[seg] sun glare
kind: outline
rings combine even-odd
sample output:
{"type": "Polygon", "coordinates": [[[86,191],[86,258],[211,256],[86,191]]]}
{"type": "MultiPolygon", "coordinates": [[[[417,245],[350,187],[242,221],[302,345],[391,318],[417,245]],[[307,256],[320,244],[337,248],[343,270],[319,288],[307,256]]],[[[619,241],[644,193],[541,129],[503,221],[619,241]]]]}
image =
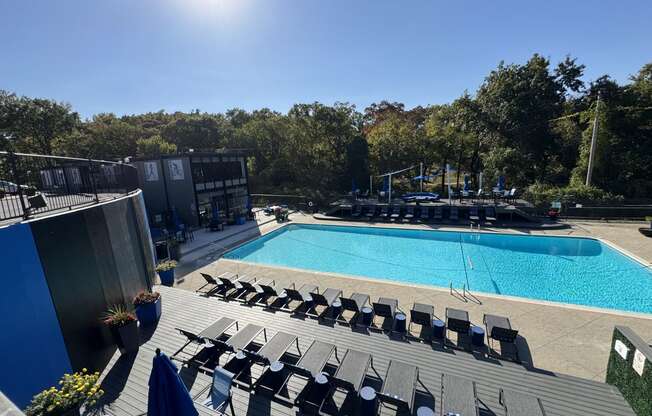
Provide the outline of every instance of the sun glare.
{"type": "Polygon", "coordinates": [[[248,7],[249,2],[245,0],[174,0],[175,5],[181,14],[195,22],[204,23],[218,22],[225,23],[232,23],[237,21],[248,7]]]}

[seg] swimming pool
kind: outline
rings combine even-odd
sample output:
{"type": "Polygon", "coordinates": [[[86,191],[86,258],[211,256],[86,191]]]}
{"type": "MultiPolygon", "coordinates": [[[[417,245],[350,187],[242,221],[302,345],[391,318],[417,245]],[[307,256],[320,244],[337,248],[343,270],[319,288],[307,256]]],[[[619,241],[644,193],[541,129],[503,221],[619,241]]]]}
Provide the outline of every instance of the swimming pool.
{"type": "Polygon", "coordinates": [[[450,284],[459,289],[464,285],[474,291],[628,311],[652,313],[652,272],[642,264],[598,240],[586,238],[511,235],[501,234],[435,231],[322,225],[289,225],[238,247],[226,253],[224,258],[264,264],[367,277],[443,287],[448,288],[450,284]]]}

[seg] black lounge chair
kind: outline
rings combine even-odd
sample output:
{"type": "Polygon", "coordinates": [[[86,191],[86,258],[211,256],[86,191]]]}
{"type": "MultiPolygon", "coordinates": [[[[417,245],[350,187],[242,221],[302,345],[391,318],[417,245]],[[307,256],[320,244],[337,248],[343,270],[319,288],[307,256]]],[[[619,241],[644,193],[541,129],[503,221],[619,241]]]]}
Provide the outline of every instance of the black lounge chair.
{"type": "Polygon", "coordinates": [[[380,297],[377,302],[373,302],[372,305],[374,313],[374,322],[377,315],[386,319],[391,319],[391,326],[390,331],[393,331],[394,327],[394,320],[397,312],[404,313],[398,308],[398,299],[380,297]]]}
{"type": "Polygon", "coordinates": [[[392,206],[392,212],[390,216],[390,218],[392,221],[396,220],[401,217],[401,212],[402,210],[400,206],[392,206]]]}
{"type": "Polygon", "coordinates": [[[501,389],[499,395],[499,402],[504,408],[505,412],[505,416],[547,416],[541,401],[539,398],[526,394],[520,393],[510,390],[501,389]]]}
{"type": "Polygon", "coordinates": [[[220,341],[225,332],[235,325],[238,330],[238,322],[229,318],[224,317],[219,319],[205,329],[198,333],[193,332],[193,331],[180,328],[174,328],[182,335],[186,337],[186,341],[182,347],[172,354],[170,358],[188,364],[192,363],[199,364],[200,366],[205,364],[206,360],[196,360],[197,352],[193,353],[191,358],[187,359],[179,358],[179,354],[181,354],[188,345],[195,344],[198,346],[205,346],[207,341],[216,342],[220,341]]]}
{"type": "Polygon", "coordinates": [[[406,212],[403,218],[404,218],[404,220],[410,221],[415,218],[414,211],[414,206],[410,205],[406,207],[406,212]]]}
{"type": "Polygon", "coordinates": [[[439,206],[434,208],[434,212],[433,219],[437,221],[441,221],[443,218],[443,208],[439,206]]]}
{"type": "Polygon", "coordinates": [[[387,205],[383,205],[381,208],[380,212],[379,217],[385,220],[388,219],[389,215],[389,208],[387,205]]]}
{"type": "Polygon", "coordinates": [[[477,206],[471,206],[469,212],[469,219],[473,221],[478,221],[480,220],[479,211],[477,206]]]}
{"type": "Polygon", "coordinates": [[[339,289],[328,288],[320,294],[318,291],[312,292],[310,294],[312,301],[311,309],[316,312],[316,307],[321,306],[325,307],[321,314],[317,314],[317,316],[321,316],[329,310],[334,302],[342,295],[342,291],[339,289]]]}
{"type": "Polygon", "coordinates": [[[432,329],[432,324],[434,313],[434,307],[428,304],[414,303],[412,308],[410,312],[410,323],[408,328],[408,332],[410,332],[412,324],[416,324],[421,325],[423,329],[428,331],[428,337],[432,329]]]}
{"type": "Polygon", "coordinates": [[[293,282],[291,288],[285,288],[285,292],[287,296],[286,302],[283,306],[286,310],[289,304],[294,301],[298,301],[299,303],[296,308],[288,310],[295,312],[299,312],[299,309],[307,303],[312,301],[310,294],[318,291],[318,286],[310,284],[303,284],[298,290],[293,282]]]}
{"type": "Polygon", "coordinates": [[[379,396],[381,401],[389,403],[401,408],[406,408],[411,415],[414,402],[417,382],[419,382],[419,372],[416,366],[393,360],[390,360],[379,396]]]}
{"type": "Polygon", "coordinates": [[[351,217],[356,218],[360,217],[362,214],[362,210],[361,206],[357,205],[355,207],[354,205],[351,215],[351,217]]]}
{"type": "Polygon", "coordinates": [[[498,220],[497,219],[495,207],[489,206],[488,205],[485,209],[485,219],[488,221],[494,222],[498,220]]]}
{"type": "Polygon", "coordinates": [[[455,206],[451,206],[450,210],[449,219],[452,221],[458,221],[459,219],[459,209],[455,206]]]}
{"type": "Polygon", "coordinates": [[[339,319],[345,311],[350,311],[354,313],[351,322],[356,322],[360,314],[363,307],[369,302],[370,298],[368,294],[354,293],[349,297],[340,297],[340,301],[342,305],[341,315],[334,319],[339,319]]]}
{"type": "Polygon", "coordinates": [[[257,388],[259,384],[264,383],[267,367],[273,363],[281,360],[294,343],[300,357],[301,353],[299,346],[298,337],[295,335],[283,332],[278,332],[270,339],[258,350],[247,349],[243,349],[243,351],[251,361],[265,367],[260,376],[253,385],[252,387],[257,388]]]}
{"type": "Polygon", "coordinates": [[[493,350],[493,340],[514,345],[516,360],[518,360],[518,349],[515,343],[519,331],[512,329],[510,321],[507,317],[498,316],[498,315],[485,314],[483,319],[486,330],[486,334],[492,350],[493,350]]]}
{"type": "Polygon", "coordinates": [[[247,325],[230,337],[225,341],[218,340],[213,342],[218,343],[225,350],[231,352],[237,352],[243,350],[248,346],[262,333],[263,333],[265,341],[267,341],[267,336],[266,329],[261,326],[253,324],[247,324],[247,325]]]}
{"type": "Polygon", "coordinates": [[[377,212],[377,208],[374,204],[374,206],[368,206],[365,215],[366,218],[371,219],[375,217],[377,212]]]}
{"type": "Polygon", "coordinates": [[[198,293],[203,294],[207,296],[221,289],[221,284],[214,278],[210,275],[206,273],[199,273],[205,279],[205,284],[203,285],[194,292],[198,293]],[[210,285],[207,289],[206,287],[210,285]]]}
{"type": "Polygon", "coordinates": [[[239,276],[238,274],[231,272],[224,272],[217,277],[221,284],[221,289],[219,294],[222,298],[226,299],[232,294],[231,292],[237,289],[236,282],[240,279],[247,276],[239,276]]]}
{"type": "Polygon", "coordinates": [[[428,207],[424,207],[422,206],[420,211],[420,215],[419,218],[423,221],[428,221],[430,218],[430,208],[428,207]]]}
{"type": "Polygon", "coordinates": [[[466,416],[479,416],[479,410],[475,383],[471,380],[443,373],[442,378],[441,402],[442,410],[442,415],[455,414],[466,416]]]}
{"type": "Polygon", "coordinates": [[[360,352],[349,348],[342,359],[334,376],[334,388],[339,387],[351,392],[359,393],[369,367],[373,367],[373,357],[369,354],[365,352],[360,352]]]}
{"type": "Polygon", "coordinates": [[[236,299],[245,300],[247,295],[256,292],[255,283],[257,282],[257,278],[255,276],[245,275],[240,278],[234,282],[234,290],[230,296],[236,299]]]}
{"type": "Polygon", "coordinates": [[[447,329],[458,333],[459,334],[468,335],[470,328],[470,322],[469,317],[467,311],[451,308],[446,308],[446,325],[447,329]]]}
{"type": "Polygon", "coordinates": [[[283,293],[284,289],[281,287],[276,287],[275,280],[269,281],[258,281],[254,287],[257,293],[249,299],[247,303],[252,304],[268,307],[270,298],[277,298],[283,293]]]}

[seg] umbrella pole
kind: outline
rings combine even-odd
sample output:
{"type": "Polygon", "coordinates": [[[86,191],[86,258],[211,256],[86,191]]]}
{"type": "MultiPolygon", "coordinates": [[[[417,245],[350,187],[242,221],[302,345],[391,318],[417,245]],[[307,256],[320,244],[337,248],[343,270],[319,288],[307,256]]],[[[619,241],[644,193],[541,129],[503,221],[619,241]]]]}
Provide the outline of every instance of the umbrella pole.
{"type": "Polygon", "coordinates": [[[420,165],[420,192],[423,192],[423,162],[421,162],[420,165]]]}

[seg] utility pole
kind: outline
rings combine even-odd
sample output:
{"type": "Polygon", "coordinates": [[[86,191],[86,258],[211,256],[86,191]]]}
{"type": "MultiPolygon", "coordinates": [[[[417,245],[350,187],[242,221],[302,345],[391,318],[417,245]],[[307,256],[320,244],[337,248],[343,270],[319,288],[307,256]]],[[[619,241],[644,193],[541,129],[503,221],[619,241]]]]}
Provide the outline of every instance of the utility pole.
{"type": "Polygon", "coordinates": [[[600,93],[598,92],[596,103],[594,119],[590,150],[586,180],[585,185],[590,186],[591,185],[592,173],[594,162],[595,153],[597,142],[598,118],[598,113],[600,101],[600,93]]]}

